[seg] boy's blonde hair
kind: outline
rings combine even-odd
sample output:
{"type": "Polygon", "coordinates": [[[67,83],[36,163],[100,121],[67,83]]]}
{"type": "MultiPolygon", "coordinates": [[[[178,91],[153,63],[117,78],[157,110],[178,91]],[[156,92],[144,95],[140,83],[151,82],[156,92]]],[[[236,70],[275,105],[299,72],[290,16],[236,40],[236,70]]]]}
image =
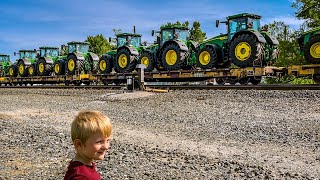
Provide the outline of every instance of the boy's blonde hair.
{"type": "Polygon", "coordinates": [[[76,116],[74,120],[71,125],[71,137],[73,142],[77,139],[78,139],[83,143],[85,143],[88,138],[92,135],[96,133],[102,133],[104,137],[110,137],[112,132],[112,125],[109,118],[98,111],[94,111],[89,110],[85,111],[80,111],[76,116]]]}

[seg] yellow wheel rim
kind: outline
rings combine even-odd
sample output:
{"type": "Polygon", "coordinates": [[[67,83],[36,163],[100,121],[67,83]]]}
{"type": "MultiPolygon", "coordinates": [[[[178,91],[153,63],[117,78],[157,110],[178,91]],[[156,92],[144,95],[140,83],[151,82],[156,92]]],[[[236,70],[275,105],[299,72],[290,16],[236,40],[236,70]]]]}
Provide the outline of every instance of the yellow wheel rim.
{"type": "Polygon", "coordinates": [[[166,63],[169,65],[174,65],[177,61],[177,53],[173,50],[169,50],[166,54],[166,63]]]}
{"type": "Polygon", "coordinates": [[[141,64],[143,64],[147,66],[149,65],[149,58],[147,57],[143,57],[141,60],[141,64]]]}
{"type": "Polygon", "coordinates": [[[73,59],[69,59],[68,63],[68,67],[69,71],[73,71],[75,67],[75,63],[73,59]]]}
{"type": "Polygon", "coordinates": [[[20,64],[19,66],[19,70],[20,74],[23,74],[25,69],[24,68],[23,64],[20,64]]]}
{"type": "Polygon", "coordinates": [[[320,58],[320,42],[317,42],[313,44],[310,49],[310,53],[313,58],[320,58]]]}
{"type": "Polygon", "coordinates": [[[54,69],[55,73],[58,74],[60,70],[59,64],[55,64],[54,69]]]}
{"type": "Polygon", "coordinates": [[[40,73],[44,72],[44,65],[45,64],[41,63],[39,65],[39,71],[40,73]]]}
{"type": "Polygon", "coordinates": [[[101,60],[99,66],[101,71],[105,71],[106,70],[107,64],[105,60],[101,60]]]}
{"type": "Polygon", "coordinates": [[[125,54],[121,54],[118,59],[118,63],[121,68],[125,68],[127,66],[128,62],[127,56],[125,54]]]}
{"type": "Polygon", "coordinates": [[[29,74],[32,75],[33,75],[34,71],[34,69],[31,65],[29,68],[29,74]]]}
{"type": "Polygon", "coordinates": [[[247,60],[251,55],[251,46],[246,42],[242,42],[238,44],[235,49],[235,54],[238,60],[243,61],[247,60]]]}
{"type": "Polygon", "coordinates": [[[13,68],[11,68],[9,69],[9,73],[12,77],[14,73],[13,68]]]}
{"type": "Polygon", "coordinates": [[[208,65],[210,61],[211,57],[209,52],[208,51],[204,51],[200,53],[199,57],[199,61],[201,65],[208,65]]]}

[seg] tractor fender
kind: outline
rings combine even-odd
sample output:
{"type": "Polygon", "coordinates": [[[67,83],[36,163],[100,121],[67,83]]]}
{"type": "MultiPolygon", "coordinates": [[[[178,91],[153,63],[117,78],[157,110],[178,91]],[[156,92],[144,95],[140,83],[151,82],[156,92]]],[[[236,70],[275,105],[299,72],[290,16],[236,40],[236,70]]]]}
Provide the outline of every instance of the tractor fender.
{"type": "Polygon", "coordinates": [[[191,45],[191,49],[195,52],[199,51],[198,50],[198,43],[193,41],[190,42],[191,45]]]}
{"type": "Polygon", "coordinates": [[[279,43],[279,42],[275,37],[270,35],[271,34],[266,33],[265,36],[266,41],[272,43],[274,45],[278,45],[279,43]]]}
{"type": "Polygon", "coordinates": [[[85,57],[80,53],[75,52],[73,53],[68,54],[68,56],[72,54],[76,56],[78,61],[79,60],[80,60],[84,61],[85,59],[85,57]]]}
{"type": "Polygon", "coordinates": [[[43,58],[47,64],[53,64],[53,62],[52,58],[46,57],[43,58]]]}
{"type": "Polygon", "coordinates": [[[26,66],[30,66],[31,65],[31,61],[27,58],[23,58],[25,59],[21,59],[18,61],[23,61],[26,66]]]}
{"type": "Polygon", "coordinates": [[[237,37],[240,35],[245,34],[251,34],[255,36],[259,42],[264,43],[266,43],[266,39],[264,38],[262,34],[257,31],[249,31],[243,30],[245,31],[240,31],[235,34],[232,39],[232,41],[237,37]]]}
{"type": "Polygon", "coordinates": [[[184,51],[188,51],[188,47],[187,46],[184,42],[176,40],[170,40],[166,42],[165,42],[162,47],[166,47],[168,45],[174,43],[172,44],[177,44],[179,46],[180,50],[184,51]]]}
{"type": "Polygon", "coordinates": [[[99,60],[99,56],[94,53],[89,53],[89,54],[94,62],[98,62],[99,60]]]}
{"type": "Polygon", "coordinates": [[[129,46],[123,46],[119,48],[118,47],[117,52],[121,50],[121,49],[125,49],[130,52],[131,55],[139,56],[139,53],[135,47],[129,46]]]}

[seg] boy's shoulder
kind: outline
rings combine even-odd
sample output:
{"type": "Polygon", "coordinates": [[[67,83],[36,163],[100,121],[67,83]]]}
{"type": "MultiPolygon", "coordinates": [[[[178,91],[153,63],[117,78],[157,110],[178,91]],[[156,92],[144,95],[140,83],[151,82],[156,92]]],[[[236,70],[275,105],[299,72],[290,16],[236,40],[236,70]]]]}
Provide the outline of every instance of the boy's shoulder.
{"type": "Polygon", "coordinates": [[[84,164],[78,161],[71,161],[68,167],[67,171],[65,175],[64,180],[81,179],[86,180],[84,179],[100,180],[101,178],[99,174],[96,170],[96,167],[94,163],[90,166],[84,164]]]}

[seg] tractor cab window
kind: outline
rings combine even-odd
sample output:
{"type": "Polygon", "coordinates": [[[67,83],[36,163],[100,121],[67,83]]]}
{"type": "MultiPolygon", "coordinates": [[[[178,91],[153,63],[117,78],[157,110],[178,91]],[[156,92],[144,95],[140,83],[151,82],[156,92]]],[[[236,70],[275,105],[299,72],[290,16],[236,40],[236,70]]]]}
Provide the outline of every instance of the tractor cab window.
{"type": "Polygon", "coordinates": [[[25,52],[19,52],[19,59],[21,59],[25,58],[25,52]]]}
{"type": "Polygon", "coordinates": [[[40,49],[40,55],[41,57],[45,57],[46,56],[45,51],[45,49],[40,49]]]}
{"type": "Polygon", "coordinates": [[[25,52],[25,58],[34,59],[36,58],[36,53],[34,52],[25,52]]]}
{"type": "Polygon", "coordinates": [[[69,53],[77,52],[86,53],[89,51],[89,45],[85,44],[71,44],[70,46],[69,44],[68,50],[69,48],[69,53]]]}
{"type": "Polygon", "coordinates": [[[240,30],[245,30],[247,29],[246,18],[241,18],[237,19],[233,19],[229,21],[229,40],[232,39],[233,35],[237,32],[242,31],[240,30]]]}
{"type": "Polygon", "coordinates": [[[50,57],[58,56],[58,49],[47,49],[46,55],[50,57]]]}
{"type": "Polygon", "coordinates": [[[120,47],[125,45],[127,40],[126,41],[126,36],[121,36],[123,37],[118,37],[117,40],[117,47],[120,47]]]}
{"type": "Polygon", "coordinates": [[[257,31],[259,31],[260,27],[260,19],[256,19],[248,18],[248,25],[249,23],[251,27],[252,26],[251,28],[257,31]]]}
{"type": "Polygon", "coordinates": [[[179,37],[177,38],[183,41],[187,41],[189,36],[189,31],[187,30],[176,29],[175,32],[175,34],[179,37]]]}
{"type": "Polygon", "coordinates": [[[9,61],[9,57],[7,56],[0,56],[0,62],[5,62],[9,61]]]}
{"type": "Polygon", "coordinates": [[[131,43],[129,44],[135,47],[139,47],[141,44],[141,37],[130,37],[132,38],[128,40],[131,40],[129,42],[131,43]]]}
{"type": "Polygon", "coordinates": [[[173,35],[174,31],[173,29],[166,29],[168,30],[163,30],[161,36],[162,40],[161,38],[161,45],[165,42],[169,40],[174,38],[174,33],[173,35]]]}

